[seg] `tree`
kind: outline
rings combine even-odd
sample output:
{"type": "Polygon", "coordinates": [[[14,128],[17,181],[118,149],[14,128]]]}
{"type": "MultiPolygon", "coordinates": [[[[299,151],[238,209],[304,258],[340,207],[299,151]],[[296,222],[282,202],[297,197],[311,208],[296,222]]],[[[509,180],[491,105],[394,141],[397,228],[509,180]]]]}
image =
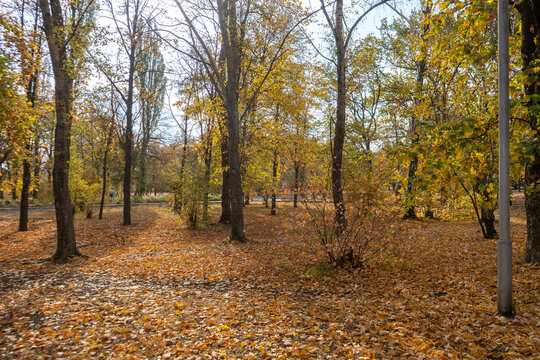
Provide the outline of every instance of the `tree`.
{"type": "Polygon", "coordinates": [[[347,87],[346,70],[347,52],[352,35],[355,29],[363,18],[370,12],[377,7],[387,2],[388,0],[380,1],[376,3],[369,8],[360,16],[356,20],[350,28],[348,34],[344,34],[344,21],[343,0],[336,0],[333,20],[329,15],[323,0],[320,0],[323,13],[332,32],[335,46],[337,94],[334,136],[332,151],[332,167],[331,171],[332,183],[332,194],[335,211],[335,231],[338,233],[344,231],[347,226],[347,220],[345,214],[345,204],[343,194],[342,171],[344,142],[345,138],[346,110],[347,87]]]}
{"type": "Polygon", "coordinates": [[[118,153],[117,133],[119,132],[117,121],[120,105],[120,101],[112,86],[95,87],[85,100],[83,107],[85,115],[80,123],[75,123],[75,129],[76,135],[79,141],[75,142],[75,154],[83,161],[85,169],[84,174],[84,179],[92,183],[101,181],[101,192],[98,218],[102,220],[105,200],[109,184],[108,183],[109,175],[111,171],[111,164],[122,162],[115,160],[122,155],[118,153]]]}
{"type": "Polygon", "coordinates": [[[68,258],[80,254],[76,245],[75,233],[73,219],[73,210],[69,188],[69,169],[71,128],[73,116],[72,111],[74,80],[77,74],[77,67],[82,52],[86,45],[86,35],[90,28],[90,19],[92,12],[93,1],[73,1],[69,3],[70,16],[64,16],[62,6],[59,0],[38,0],[43,19],[43,24],[54,74],[56,119],[54,146],[53,188],[55,205],[57,229],[57,249],[52,259],[57,263],[66,262],[68,258]]]}
{"type": "MultiPolygon", "coordinates": [[[[26,95],[27,102],[33,111],[36,106],[38,83],[41,59],[41,32],[38,27],[39,13],[37,2],[32,12],[34,16],[32,30],[25,32],[25,22],[24,18],[25,12],[25,1],[22,6],[20,33],[22,49],[21,56],[21,62],[22,78],[25,83],[26,95]]],[[[19,231],[28,231],[28,216],[29,194],[31,183],[31,162],[32,146],[30,137],[26,142],[23,158],[23,170],[20,206],[19,231]]],[[[29,118],[29,126],[34,129],[35,125],[29,118]]],[[[29,110],[28,114],[31,118],[35,115],[29,110]]]]}
{"type": "MultiPolygon", "coordinates": [[[[419,134],[422,118],[422,113],[417,109],[422,108],[422,94],[426,70],[427,46],[426,39],[430,26],[430,18],[432,10],[432,0],[427,0],[425,6],[422,6],[423,22],[422,31],[420,37],[421,44],[416,66],[416,81],[414,95],[414,100],[415,110],[410,118],[409,127],[409,133],[410,141],[413,147],[419,142],[419,134]]],[[[413,155],[409,163],[407,184],[405,190],[405,194],[404,219],[414,219],[416,218],[414,189],[419,160],[417,155],[413,155]]]]}
{"type": "Polygon", "coordinates": [[[237,20],[236,0],[218,0],[217,3],[222,41],[222,46],[226,62],[226,69],[227,79],[224,83],[224,94],[223,98],[227,112],[228,148],[228,158],[231,195],[231,240],[236,240],[241,242],[245,242],[244,228],[243,205],[243,198],[241,180],[239,149],[239,134],[240,122],[238,104],[239,81],[241,60],[239,31],[241,28],[237,20]]]}
{"type": "Polygon", "coordinates": [[[142,48],[145,23],[149,20],[144,18],[147,7],[147,0],[124,0],[122,4],[122,10],[125,17],[125,21],[120,20],[117,15],[114,2],[108,0],[108,4],[115,26],[118,35],[121,48],[127,58],[128,64],[126,77],[122,80],[127,84],[127,89],[122,86],[116,80],[114,75],[105,70],[103,72],[117,92],[124,103],[125,107],[125,126],[122,147],[124,151],[123,206],[123,225],[127,226],[131,225],[131,194],[133,159],[133,154],[134,134],[133,129],[134,121],[135,83],[138,67],[140,64],[140,57],[143,56],[142,48]]]}
{"type": "MultiPolygon", "coordinates": [[[[170,112],[173,119],[181,130],[182,144],[182,150],[180,156],[180,164],[179,168],[177,172],[177,177],[172,185],[173,195],[174,196],[173,203],[173,210],[178,214],[180,214],[182,210],[182,194],[183,190],[182,186],[184,182],[184,177],[185,167],[188,149],[188,116],[187,105],[184,110],[183,122],[179,121],[170,107],[170,112]]],[[[188,88],[185,92],[187,93],[186,100],[186,104],[189,105],[192,95],[188,88]]],[[[175,105],[179,105],[178,103],[175,105]]]]}
{"type": "Polygon", "coordinates": [[[522,71],[524,76],[524,85],[526,116],[526,122],[529,128],[529,140],[526,145],[529,157],[525,170],[525,191],[527,222],[527,239],[524,257],[526,263],[540,263],[540,78],[537,69],[540,64],[540,6],[537,1],[529,0],[521,0],[517,5],[521,18],[521,32],[522,36],[521,47],[521,52],[523,63],[522,71]]]}
{"type": "Polygon", "coordinates": [[[155,34],[151,24],[147,24],[145,32],[142,37],[142,41],[137,69],[137,85],[139,88],[139,95],[141,111],[141,116],[140,139],[138,146],[137,157],[137,162],[139,167],[138,182],[136,192],[139,196],[147,193],[147,171],[146,167],[148,146],[151,139],[159,125],[164,99],[166,81],[165,74],[165,63],[160,48],[161,43],[155,34]]]}

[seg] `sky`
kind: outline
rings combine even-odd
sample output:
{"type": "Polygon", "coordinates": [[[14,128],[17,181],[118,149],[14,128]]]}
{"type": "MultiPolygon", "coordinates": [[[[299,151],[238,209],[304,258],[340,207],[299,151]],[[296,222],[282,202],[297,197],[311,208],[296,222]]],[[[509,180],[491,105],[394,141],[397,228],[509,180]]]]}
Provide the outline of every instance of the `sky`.
{"type": "MultiPolygon", "coordinates": [[[[389,22],[394,18],[398,16],[390,7],[383,5],[374,9],[366,16],[364,18],[356,29],[354,36],[357,38],[362,38],[370,34],[378,34],[378,27],[383,19],[387,18],[389,22]]],[[[344,8],[346,18],[348,18],[349,22],[353,22],[362,14],[361,10],[369,8],[369,4],[374,4],[377,0],[353,0],[349,1],[345,0],[344,8]],[[356,15],[353,11],[355,10],[359,12],[356,15]],[[350,13],[350,17],[346,15],[350,13]]],[[[409,15],[412,9],[419,6],[420,0],[390,0],[393,6],[400,10],[402,14],[409,15]]],[[[320,8],[320,0],[301,0],[304,7],[315,10],[320,8]]],[[[318,23],[312,25],[311,29],[314,31],[322,25],[320,21],[325,21],[323,16],[321,13],[318,17],[318,23]]]]}

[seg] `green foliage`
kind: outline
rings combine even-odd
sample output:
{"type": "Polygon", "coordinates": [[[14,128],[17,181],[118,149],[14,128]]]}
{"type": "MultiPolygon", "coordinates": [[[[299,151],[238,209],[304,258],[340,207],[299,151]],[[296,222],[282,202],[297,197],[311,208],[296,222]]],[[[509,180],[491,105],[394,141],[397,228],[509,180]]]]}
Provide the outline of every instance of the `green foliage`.
{"type": "Polygon", "coordinates": [[[86,213],[89,218],[92,213],[92,209],[97,199],[100,192],[100,188],[99,183],[89,184],[84,180],[78,177],[73,177],[73,175],[70,179],[69,188],[70,188],[71,198],[74,211],[79,210],[86,213]]]}
{"type": "Polygon", "coordinates": [[[178,185],[174,190],[175,198],[178,202],[180,206],[178,207],[180,215],[186,222],[189,228],[195,229],[199,226],[203,211],[204,183],[204,171],[203,167],[196,163],[191,167],[187,167],[184,171],[183,176],[178,185]]]}
{"type": "Polygon", "coordinates": [[[306,275],[307,277],[318,278],[323,278],[329,276],[332,270],[332,269],[331,265],[326,262],[319,262],[318,264],[310,268],[306,271],[306,275]]]}

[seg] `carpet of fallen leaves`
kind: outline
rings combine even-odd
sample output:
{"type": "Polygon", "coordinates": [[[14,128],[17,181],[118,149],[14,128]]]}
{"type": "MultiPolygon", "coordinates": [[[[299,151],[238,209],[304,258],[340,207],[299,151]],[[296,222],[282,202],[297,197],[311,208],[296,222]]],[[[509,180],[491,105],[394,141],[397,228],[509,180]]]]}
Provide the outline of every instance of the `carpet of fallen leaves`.
{"type": "MultiPolygon", "coordinates": [[[[76,258],[64,265],[55,265],[47,260],[55,251],[55,224],[53,211],[32,212],[29,232],[17,233],[17,216],[0,214],[0,359],[70,358],[74,359],[119,358],[246,359],[282,358],[345,359],[505,359],[538,358],[540,351],[540,269],[521,262],[526,231],[523,210],[512,212],[512,236],[514,243],[514,294],[518,316],[508,319],[496,316],[496,240],[483,240],[474,221],[396,221],[397,233],[387,254],[359,272],[335,271],[324,277],[310,277],[305,274],[318,260],[305,249],[312,247],[287,226],[298,211],[289,207],[280,208],[277,216],[268,216],[268,210],[256,204],[246,208],[246,232],[250,240],[247,244],[229,243],[227,226],[213,225],[197,230],[188,230],[176,216],[159,207],[139,207],[134,210],[135,225],[128,227],[120,226],[121,209],[106,209],[104,220],[76,218],[78,248],[88,258],[76,258]]],[[[214,207],[212,216],[216,219],[218,209],[214,207]]]]}

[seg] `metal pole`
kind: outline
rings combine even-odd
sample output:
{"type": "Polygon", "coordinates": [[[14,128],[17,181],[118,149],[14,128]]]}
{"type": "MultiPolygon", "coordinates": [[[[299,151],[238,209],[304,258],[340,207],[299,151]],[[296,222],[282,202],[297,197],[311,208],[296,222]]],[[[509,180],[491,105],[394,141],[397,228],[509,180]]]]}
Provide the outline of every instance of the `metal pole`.
{"type": "Polygon", "coordinates": [[[497,245],[498,281],[498,314],[508,316],[513,315],[512,296],[512,246],[509,229],[509,208],[510,204],[509,183],[509,19],[508,0],[498,0],[498,75],[499,79],[498,88],[499,114],[499,228],[500,233],[497,245]]]}

